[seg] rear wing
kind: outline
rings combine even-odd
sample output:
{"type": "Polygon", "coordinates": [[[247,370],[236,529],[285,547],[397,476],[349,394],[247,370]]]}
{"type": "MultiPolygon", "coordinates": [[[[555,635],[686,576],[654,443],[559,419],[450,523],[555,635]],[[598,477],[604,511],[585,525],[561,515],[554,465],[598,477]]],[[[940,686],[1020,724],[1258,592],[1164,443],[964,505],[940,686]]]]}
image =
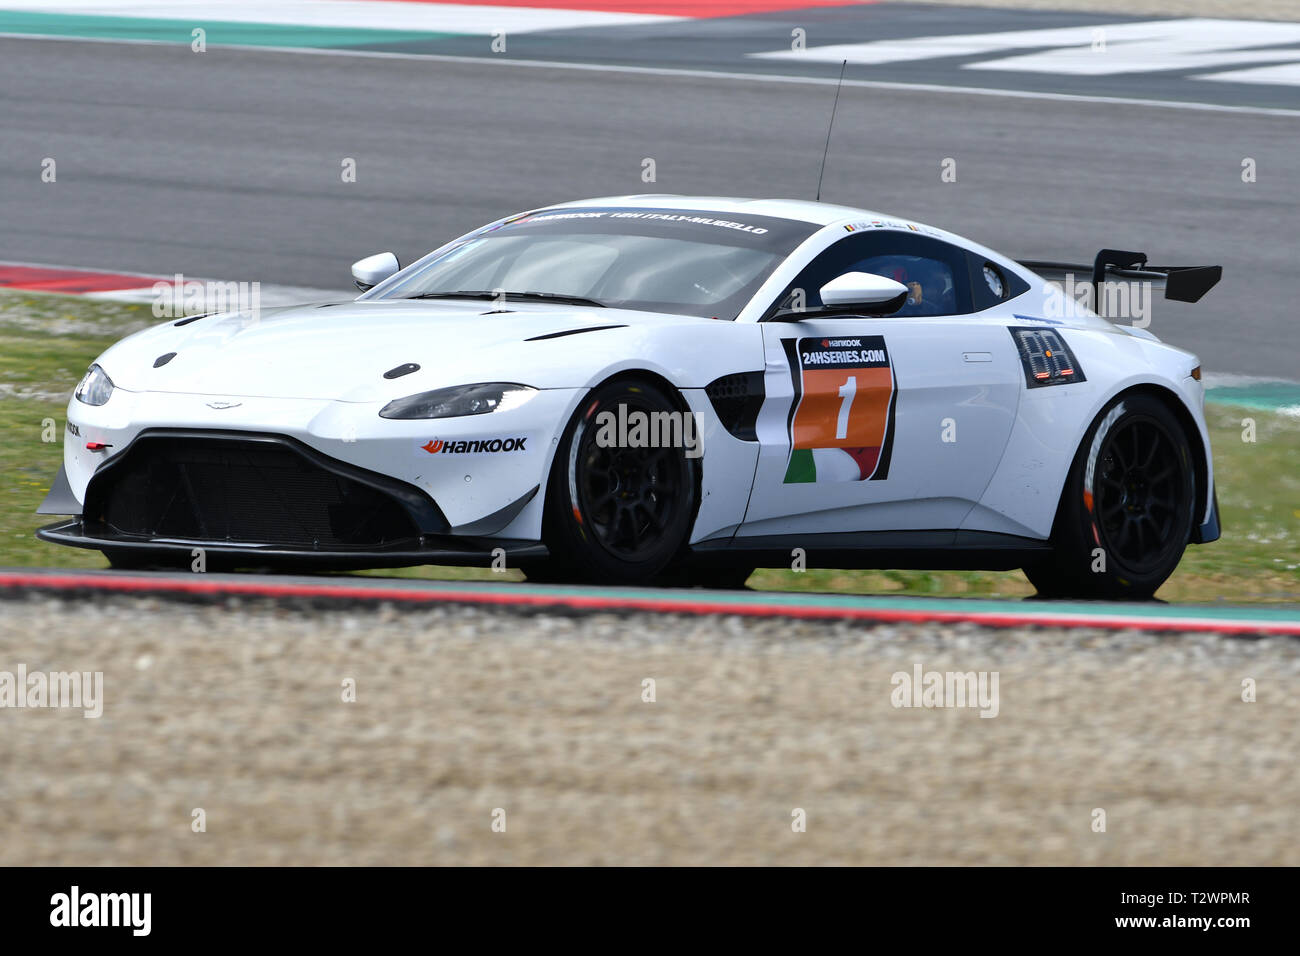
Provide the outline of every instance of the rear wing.
{"type": "Polygon", "coordinates": [[[1144,253],[1107,249],[1102,249],[1090,265],[1031,260],[1020,260],[1019,264],[1046,276],[1091,273],[1094,301],[1100,301],[1101,285],[1110,278],[1145,281],[1163,287],[1165,298],[1185,302],[1197,302],[1221,280],[1222,266],[1150,266],[1144,253]]]}

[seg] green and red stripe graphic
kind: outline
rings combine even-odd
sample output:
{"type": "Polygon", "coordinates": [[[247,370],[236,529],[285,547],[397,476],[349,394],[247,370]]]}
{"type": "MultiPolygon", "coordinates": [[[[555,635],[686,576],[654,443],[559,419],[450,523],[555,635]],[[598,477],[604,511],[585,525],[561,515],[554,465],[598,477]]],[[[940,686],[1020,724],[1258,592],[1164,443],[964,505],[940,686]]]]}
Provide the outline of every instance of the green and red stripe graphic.
{"type": "Polygon", "coordinates": [[[488,606],[526,610],[639,612],[858,621],[868,624],[897,623],[972,623],[989,627],[1043,627],[1300,636],[1300,612],[1284,608],[1193,607],[1158,604],[1106,604],[990,601],[975,599],[912,598],[776,592],[697,593],[636,588],[567,587],[469,582],[388,581],[373,578],[279,579],[206,575],[136,575],[105,571],[28,571],[0,570],[0,593],[44,592],[82,596],[89,602],[115,594],[145,594],[209,600],[237,597],[298,601],[389,603],[410,606],[446,604],[488,606]]]}
{"type": "Polygon", "coordinates": [[[0,0],[0,35],[37,36],[192,44],[195,30],[201,28],[205,45],[338,49],[477,36],[486,38],[552,31],[668,23],[681,20],[747,16],[788,10],[853,5],[857,0],[611,0],[473,0],[457,3],[436,3],[429,0],[0,0]]]}

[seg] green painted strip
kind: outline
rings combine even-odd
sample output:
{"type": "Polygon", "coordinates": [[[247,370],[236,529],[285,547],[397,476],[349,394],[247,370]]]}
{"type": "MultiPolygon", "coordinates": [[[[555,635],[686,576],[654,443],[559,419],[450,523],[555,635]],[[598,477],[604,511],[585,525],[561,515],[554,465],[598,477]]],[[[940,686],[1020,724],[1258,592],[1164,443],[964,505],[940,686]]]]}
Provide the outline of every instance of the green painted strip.
{"type": "Polygon", "coordinates": [[[119,40],[140,40],[189,45],[193,42],[193,29],[200,27],[206,31],[207,46],[260,46],[330,48],[427,40],[458,36],[452,33],[220,22],[197,20],[189,21],[127,17],[36,13],[0,10],[0,33],[119,40]]]}
{"type": "Polygon", "coordinates": [[[792,453],[784,479],[784,483],[816,483],[816,469],[812,451],[808,449],[795,449],[792,453]]]}
{"type": "MultiPolygon", "coordinates": [[[[631,587],[533,585],[518,583],[509,585],[510,593],[554,598],[557,594],[575,597],[633,600],[655,599],[669,608],[674,604],[701,600],[740,607],[783,606],[861,610],[1014,614],[1035,615],[1061,615],[1082,614],[1099,617],[1140,618],[1152,620],[1175,619],[1274,621],[1289,623],[1300,622],[1300,609],[1287,607],[1227,605],[1194,606],[1151,603],[1049,602],[1039,601],[849,595],[808,592],[743,591],[734,593],[681,591],[631,587]]],[[[387,579],[384,585],[431,587],[472,592],[500,592],[502,585],[492,582],[387,579]]]]}
{"type": "Polygon", "coordinates": [[[1207,400],[1220,404],[1226,404],[1266,411],[1278,411],[1283,410],[1300,412],[1300,384],[1284,382],[1266,382],[1240,386],[1210,386],[1206,393],[1207,400]]]}

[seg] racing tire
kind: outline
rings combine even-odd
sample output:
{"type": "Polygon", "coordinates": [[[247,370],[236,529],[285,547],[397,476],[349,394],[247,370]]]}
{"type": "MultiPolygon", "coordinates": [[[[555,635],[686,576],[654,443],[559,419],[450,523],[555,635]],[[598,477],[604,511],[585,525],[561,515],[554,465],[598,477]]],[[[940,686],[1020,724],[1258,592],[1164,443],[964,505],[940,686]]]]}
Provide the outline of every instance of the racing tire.
{"type": "Polygon", "coordinates": [[[602,443],[599,424],[603,411],[619,415],[619,405],[626,405],[629,416],[633,411],[688,413],[685,403],[656,383],[638,377],[610,381],[593,390],[574,413],[559,444],[548,481],[542,532],[551,556],[536,576],[526,571],[531,580],[578,580],[605,583],[649,583],[681,556],[696,515],[699,497],[699,459],[688,458],[682,447],[630,447],[602,443]]]}
{"type": "Polygon", "coordinates": [[[1148,600],[1175,570],[1189,541],[1194,521],[1195,483],[1192,453],[1183,425],[1165,403],[1150,394],[1136,393],[1118,397],[1101,412],[1082,440],[1066,480],[1052,530],[1052,556],[1022,569],[1041,597],[1123,600],[1148,600]]]}

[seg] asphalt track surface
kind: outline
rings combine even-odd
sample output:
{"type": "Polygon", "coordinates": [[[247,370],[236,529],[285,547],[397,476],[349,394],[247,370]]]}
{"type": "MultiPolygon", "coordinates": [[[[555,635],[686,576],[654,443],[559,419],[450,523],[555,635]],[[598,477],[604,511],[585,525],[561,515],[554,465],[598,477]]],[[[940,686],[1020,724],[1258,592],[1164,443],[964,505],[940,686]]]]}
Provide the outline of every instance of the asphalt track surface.
{"type": "MultiPolygon", "coordinates": [[[[508,62],[313,55],[272,50],[212,49],[200,56],[175,46],[0,39],[0,259],[344,289],[351,260],[388,248],[406,262],[449,237],[509,212],[590,195],[647,192],[812,197],[834,91],[822,75],[816,82],[545,67],[508,62]],[[42,183],[39,170],[45,156],[58,161],[57,183],[42,183]],[[342,183],[343,158],[357,159],[358,182],[342,183]],[[646,157],[655,159],[656,182],[641,179],[646,157]]],[[[1084,261],[1101,247],[1141,249],[1161,264],[1224,264],[1225,280],[1198,305],[1156,302],[1151,331],[1200,355],[1208,371],[1296,379],[1294,292],[1298,182],[1297,116],[849,86],[841,99],[822,197],[941,225],[1018,257],[1084,261]],[[1257,163],[1258,182],[1242,183],[1240,163],[1247,156],[1257,163]],[[939,181],[944,158],[957,162],[957,182],[939,181]]],[[[960,14],[943,8],[916,8],[937,23],[960,14]]],[[[1241,96],[1277,100],[1253,89],[1241,96]]]]}

